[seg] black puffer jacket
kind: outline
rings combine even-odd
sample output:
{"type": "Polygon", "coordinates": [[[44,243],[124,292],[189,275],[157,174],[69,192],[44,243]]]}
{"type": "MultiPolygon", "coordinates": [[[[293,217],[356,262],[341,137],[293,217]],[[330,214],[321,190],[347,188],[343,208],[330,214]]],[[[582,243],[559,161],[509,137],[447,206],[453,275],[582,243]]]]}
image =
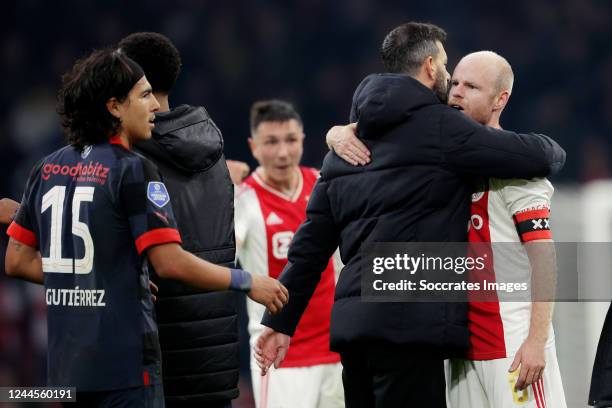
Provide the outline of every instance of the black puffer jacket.
{"type": "Polygon", "coordinates": [[[593,405],[597,408],[612,407],[612,305],[611,305],[606,316],[602,330],[595,358],[589,396],[589,405],[593,405]]]}
{"type": "Polygon", "coordinates": [[[330,256],[338,245],[345,266],[337,284],[331,324],[331,347],[340,353],[353,343],[376,342],[428,347],[439,350],[441,355],[450,356],[468,347],[467,308],[465,303],[391,303],[361,302],[362,245],[371,242],[461,242],[467,239],[466,228],[469,218],[471,190],[474,178],[481,176],[529,178],[549,175],[564,165],[565,153],[555,142],[545,136],[523,135],[495,130],[479,125],[460,112],[441,103],[430,90],[414,79],[403,75],[382,74],[368,76],[357,88],[353,101],[351,121],[358,121],[358,134],[371,149],[372,161],[368,166],[355,167],[345,162],[333,153],[326,155],[320,178],[309,200],[306,220],[294,236],[288,255],[289,263],[279,279],[290,291],[290,303],[276,316],[266,315],[262,323],[284,333],[292,334],[330,256]]]}
{"type": "MultiPolygon", "coordinates": [[[[223,154],[223,141],[221,133],[204,108],[182,105],[169,112],[157,114],[153,139],[139,144],[136,149],[156,163],[169,192],[183,243],[183,248],[201,258],[220,265],[233,266],[235,255],[233,187],[223,154]]],[[[156,307],[163,361],[163,376],[166,406],[187,404],[201,407],[211,406],[217,402],[228,401],[238,396],[239,350],[235,292],[205,292],[175,281],[157,280],[159,291],[156,307]]]]}

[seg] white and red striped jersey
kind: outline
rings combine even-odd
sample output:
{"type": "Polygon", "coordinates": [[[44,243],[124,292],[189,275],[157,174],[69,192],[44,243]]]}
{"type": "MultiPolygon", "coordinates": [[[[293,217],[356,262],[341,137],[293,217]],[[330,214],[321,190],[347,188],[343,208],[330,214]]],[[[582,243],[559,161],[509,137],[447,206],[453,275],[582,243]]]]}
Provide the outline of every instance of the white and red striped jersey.
{"type": "MultiPolygon", "coordinates": [[[[516,243],[552,238],[549,223],[550,203],[554,188],[547,179],[522,180],[518,179],[489,179],[484,189],[472,195],[471,218],[468,228],[469,242],[516,243]]],[[[474,360],[489,360],[514,356],[526,338],[529,332],[531,312],[531,302],[469,302],[468,325],[470,332],[470,347],[467,357],[474,360]]],[[[520,273],[528,278],[530,269],[529,259],[524,247],[516,245],[500,248],[492,246],[491,256],[486,257],[485,266],[488,281],[493,277],[510,276],[520,273]]],[[[554,335],[551,324],[546,348],[554,344],[554,335]]]]}
{"type": "MultiPolygon", "coordinates": [[[[237,194],[235,210],[235,229],[238,246],[238,257],[243,268],[248,271],[278,278],[287,263],[288,248],[297,229],[306,218],[306,206],[313,188],[319,175],[318,171],[312,168],[300,167],[298,187],[291,197],[266,184],[255,172],[243,182],[237,194]]],[[[333,259],[331,259],[299,323],[281,367],[301,367],[340,362],[339,355],[329,350],[330,319],[335,287],[333,259]]],[[[252,347],[263,328],[261,323],[265,308],[247,298],[248,325],[252,347]]]]}

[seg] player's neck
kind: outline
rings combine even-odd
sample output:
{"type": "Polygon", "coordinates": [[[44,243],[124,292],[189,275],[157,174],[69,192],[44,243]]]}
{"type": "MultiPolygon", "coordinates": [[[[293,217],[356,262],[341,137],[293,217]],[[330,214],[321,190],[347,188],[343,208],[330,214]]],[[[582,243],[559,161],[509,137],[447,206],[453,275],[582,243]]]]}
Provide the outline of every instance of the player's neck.
{"type": "Polygon", "coordinates": [[[299,169],[294,169],[288,178],[284,180],[277,180],[273,179],[268,175],[263,167],[258,167],[256,171],[264,183],[276,190],[284,194],[288,195],[292,195],[298,187],[299,181],[299,169]]]}
{"type": "Polygon", "coordinates": [[[160,113],[167,112],[170,110],[169,105],[169,95],[166,93],[154,93],[154,95],[158,101],[160,105],[160,107],[158,111],[160,113]]]}
{"type": "Polygon", "coordinates": [[[503,130],[502,129],[500,125],[499,120],[499,119],[495,120],[490,120],[487,124],[487,126],[497,129],[503,130]]]}
{"type": "Polygon", "coordinates": [[[500,111],[494,111],[491,116],[486,125],[493,128],[498,129],[502,129],[500,125],[500,111]]]}
{"type": "Polygon", "coordinates": [[[122,146],[129,150],[131,150],[131,144],[129,139],[127,135],[123,131],[119,133],[115,138],[118,138],[118,140],[121,144],[122,146]]]}

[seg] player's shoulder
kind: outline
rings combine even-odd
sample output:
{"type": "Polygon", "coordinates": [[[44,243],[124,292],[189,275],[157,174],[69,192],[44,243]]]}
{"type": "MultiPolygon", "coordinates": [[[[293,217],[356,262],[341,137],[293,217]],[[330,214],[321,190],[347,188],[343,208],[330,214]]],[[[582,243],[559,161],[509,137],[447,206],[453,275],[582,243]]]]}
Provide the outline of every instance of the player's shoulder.
{"type": "Polygon", "coordinates": [[[554,192],[554,188],[552,184],[548,179],[544,178],[520,179],[499,179],[493,178],[489,180],[490,190],[499,190],[504,189],[508,191],[515,191],[519,190],[527,192],[531,191],[534,192],[545,192],[551,194],[554,192]]]}
{"type": "Polygon", "coordinates": [[[66,156],[73,156],[76,154],[76,150],[72,145],[68,145],[54,151],[45,156],[41,159],[36,162],[32,168],[30,172],[30,178],[32,178],[36,175],[42,172],[43,170],[49,172],[53,170],[52,167],[57,165],[58,169],[57,170],[59,173],[59,169],[66,160],[66,156]]]}
{"type": "Polygon", "coordinates": [[[74,157],[78,157],[78,153],[79,153],[78,149],[71,145],[67,145],[52,152],[42,158],[38,163],[42,167],[44,164],[57,163],[70,159],[74,157]]]}
{"type": "Polygon", "coordinates": [[[505,202],[509,204],[513,213],[520,212],[526,210],[535,209],[550,208],[550,205],[554,189],[550,181],[545,178],[536,178],[532,179],[509,179],[505,180],[499,179],[490,179],[491,190],[498,190],[505,202]]]}
{"type": "Polygon", "coordinates": [[[236,186],[235,192],[235,196],[237,200],[242,200],[247,199],[253,196],[255,192],[252,182],[252,176],[247,177],[240,185],[236,186]]]}
{"type": "Polygon", "coordinates": [[[312,189],[317,181],[320,177],[320,171],[314,168],[302,166],[300,166],[300,170],[303,180],[304,187],[308,190],[312,189]]]}
{"type": "Polygon", "coordinates": [[[119,161],[120,165],[123,169],[135,174],[138,179],[140,175],[146,179],[153,177],[159,177],[159,171],[157,166],[153,161],[136,151],[126,149],[120,146],[112,146],[113,152],[115,156],[119,161]]]}
{"type": "Polygon", "coordinates": [[[300,166],[300,169],[302,173],[309,176],[313,176],[315,178],[319,178],[320,176],[320,170],[315,168],[304,166],[300,166]]]}

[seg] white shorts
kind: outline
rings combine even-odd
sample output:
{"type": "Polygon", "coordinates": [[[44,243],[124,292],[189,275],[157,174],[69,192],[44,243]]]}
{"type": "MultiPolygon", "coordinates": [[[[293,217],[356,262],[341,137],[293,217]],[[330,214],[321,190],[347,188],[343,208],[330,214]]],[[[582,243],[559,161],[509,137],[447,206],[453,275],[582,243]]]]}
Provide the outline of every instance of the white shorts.
{"type": "Polygon", "coordinates": [[[447,399],[449,408],[567,408],[562,382],[554,346],[545,349],[546,367],[540,380],[521,391],[515,391],[514,387],[518,378],[520,369],[511,373],[507,372],[513,361],[513,357],[482,361],[478,360],[452,359],[446,362],[447,399]]]}
{"type": "Polygon", "coordinates": [[[278,369],[271,368],[266,376],[262,378],[259,367],[251,368],[253,391],[255,402],[257,408],[339,408],[344,407],[344,393],[342,381],[342,363],[333,364],[324,364],[307,367],[284,368],[278,369]]]}

